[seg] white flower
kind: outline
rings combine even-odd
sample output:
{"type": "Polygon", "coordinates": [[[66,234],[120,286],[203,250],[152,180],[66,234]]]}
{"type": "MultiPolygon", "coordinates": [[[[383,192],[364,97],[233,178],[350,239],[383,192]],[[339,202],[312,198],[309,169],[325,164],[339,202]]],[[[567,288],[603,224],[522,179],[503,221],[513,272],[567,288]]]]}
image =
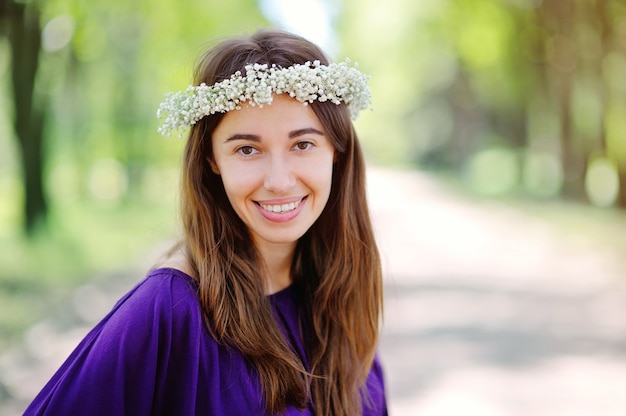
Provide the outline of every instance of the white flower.
{"type": "Polygon", "coordinates": [[[359,111],[370,107],[371,95],[367,83],[368,77],[357,69],[357,65],[351,67],[347,58],[345,62],[322,65],[318,60],[285,68],[257,63],[245,66],[245,77],[238,71],[229,78],[209,86],[203,83],[198,86],[189,86],[186,90],[167,94],[157,110],[157,117],[166,119],[158,130],[162,135],[167,136],[173,131],[179,131],[192,125],[207,115],[226,112],[241,108],[240,104],[244,102],[255,105],[271,104],[274,95],[286,93],[306,105],[316,100],[322,102],[329,101],[337,105],[344,103],[348,106],[352,119],[357,119],[359,111]]]}

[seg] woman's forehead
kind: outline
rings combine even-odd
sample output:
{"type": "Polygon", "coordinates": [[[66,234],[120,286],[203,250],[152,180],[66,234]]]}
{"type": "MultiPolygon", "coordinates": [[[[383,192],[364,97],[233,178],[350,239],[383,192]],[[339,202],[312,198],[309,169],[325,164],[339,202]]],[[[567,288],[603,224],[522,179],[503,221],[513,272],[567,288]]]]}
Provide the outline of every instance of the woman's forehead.
{"type": "Polygon", "coordinates": [[[224,116],[214,131],[214,136],[224,139],[233,134],[253,134],[265,132],[289,135],[292,131],[312,128],[324,132],[324,127],[310,105],[304,104],[284,94],[274,96],[272,103],[261,106],[248,104],[242,105],[240,109],[229,112],[224,116]]]}

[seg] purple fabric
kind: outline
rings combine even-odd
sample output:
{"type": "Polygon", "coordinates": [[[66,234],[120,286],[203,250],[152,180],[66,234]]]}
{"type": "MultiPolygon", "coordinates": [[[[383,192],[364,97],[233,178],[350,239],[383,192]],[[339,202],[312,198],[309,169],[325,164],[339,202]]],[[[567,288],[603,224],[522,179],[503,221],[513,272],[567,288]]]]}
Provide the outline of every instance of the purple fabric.
{"type": "MultiPolygon", "coordinates": [[[[258,376],[246,363],[241,354],[216,343],[206,329],[194,281],[184,273],[173,269],[158,269],[150,272],[145,279],[119,301],[108,315],[91,330],[26,410],[25,415],[259,415],[265,415],[258,376]]],[[[296,352],[306,361],[302,340],[300,336],[295,292],[291,287],[270,296],[276,318],[296,352]]],[[[364,404],[364,415],[387,415],[382,369],[376,359],[367,382],[371,406],[364,404]]],[[[285,415],[312,415],[311,407],[303,411],[289,407],[285,415]]]]}

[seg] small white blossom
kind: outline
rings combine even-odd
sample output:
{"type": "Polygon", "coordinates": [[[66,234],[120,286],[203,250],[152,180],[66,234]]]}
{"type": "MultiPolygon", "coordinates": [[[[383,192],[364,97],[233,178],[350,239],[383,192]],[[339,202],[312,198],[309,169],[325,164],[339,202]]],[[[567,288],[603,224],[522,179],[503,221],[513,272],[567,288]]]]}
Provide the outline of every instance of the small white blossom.
{"type": "Polygon", "coordinates": [[[371,95],[367,83],[368,77],[357,69],[357,65],[351,68],[349,58],[345,62],[322,65],[318,60],[285,68],[255,63],[245,67],[245,77],[239,70],[228,79],[209,86],[203,83],[198,86],[189,86],[186,90],[167,94],[157,110],[157,118],[166,118],[158,132],[167,137],[173,131],[179,131],[192,125],[207,115],[240,109],[243,102],[253,105],[271,104],[274,95],[286,93],[306,105],[316,100],[322,102],[329,101],[337,105],[344,103],[348,106],[352,119],[356,119],[360,111],[369,107],[371,103],[371,95]]]}

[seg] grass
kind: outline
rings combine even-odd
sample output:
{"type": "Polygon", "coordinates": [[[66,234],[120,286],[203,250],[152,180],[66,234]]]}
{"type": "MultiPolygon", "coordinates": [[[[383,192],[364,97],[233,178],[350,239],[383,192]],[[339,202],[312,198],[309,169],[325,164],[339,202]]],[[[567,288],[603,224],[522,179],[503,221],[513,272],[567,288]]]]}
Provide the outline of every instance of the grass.
{"type": "Polygon", "coordinates": [[[94,205],[86,202],[69,204],[51,214],[48,230],[31,239],[25,238],[16,226],[0,233],[0,325],[0,352],[21,335],[26,328],[56,310],[67,301],[74,288],[106,271],[122,270],[138,263],[152,246],[175,236],[176,212],[172,204],[163,203],[157,204],[144,201],[134,201],[115,207],[94,205]]]}

